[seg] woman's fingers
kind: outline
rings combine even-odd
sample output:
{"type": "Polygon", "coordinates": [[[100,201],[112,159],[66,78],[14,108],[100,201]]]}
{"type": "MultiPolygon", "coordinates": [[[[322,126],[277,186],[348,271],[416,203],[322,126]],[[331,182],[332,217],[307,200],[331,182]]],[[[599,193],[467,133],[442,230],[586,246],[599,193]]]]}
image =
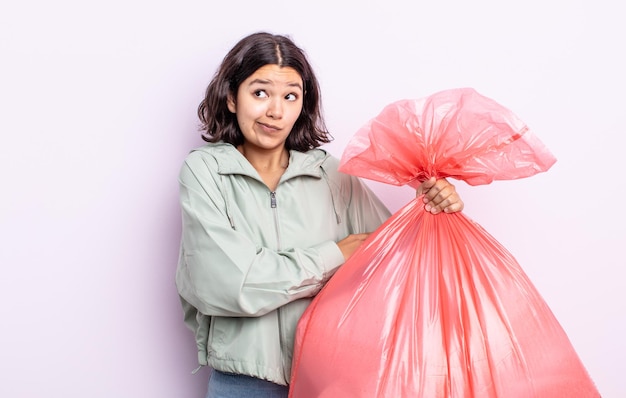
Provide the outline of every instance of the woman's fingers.
{"type": "Polygon", "coordinates": [[[463,210],[464,204],[457,192],[455,186],[444,179],[436,180],[434,184],[432,183],[433,177],[429,180],[424,182],[418,188],[417,192],[421,191],[424,195],[425,210],[435,214],[442,212],[451,213],[463,210]]]}
{"type": "Polygon", "coordinates": [[[437,181],[435,177],[431,177],[431,178],[421,183],[418,187],[416,191],[416,197],[421,196],[419,195],[425,194],[433,187],[436,185],[437,181]]]}
{"type": "Polygon", "coordinates": [[[337,244],[343,255],[345,260],[347,261],[361,244],[366,240],[370,233],[362,233],[360,234],[352,234],[337,243],[337,244]]]}

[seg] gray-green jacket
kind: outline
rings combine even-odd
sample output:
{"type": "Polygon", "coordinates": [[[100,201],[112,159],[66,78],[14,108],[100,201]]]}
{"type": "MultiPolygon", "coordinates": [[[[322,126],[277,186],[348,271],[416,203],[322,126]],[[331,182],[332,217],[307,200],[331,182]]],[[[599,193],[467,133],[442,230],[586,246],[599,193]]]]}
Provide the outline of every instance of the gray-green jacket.
{"type": "Polygon", "coordinates": [[[195,332],[199,363],[221,371],[248,375],[285,385],[289,383],[295,331],[299,319],[311,300],[345,260],[336,243],[351,233],[371,232],[390,216],[389,211],[360,179],[337,172],[338,160],[319,148],[305,153],[291,151],[289,165],[274,192],[270,191],[251,164],[230,144],[219,143],[206,145],[191,152],[185,160],[179,176],[183,226],[180,258],[176,275],[176,282],[183,306],[186,324],[195,332]]]}

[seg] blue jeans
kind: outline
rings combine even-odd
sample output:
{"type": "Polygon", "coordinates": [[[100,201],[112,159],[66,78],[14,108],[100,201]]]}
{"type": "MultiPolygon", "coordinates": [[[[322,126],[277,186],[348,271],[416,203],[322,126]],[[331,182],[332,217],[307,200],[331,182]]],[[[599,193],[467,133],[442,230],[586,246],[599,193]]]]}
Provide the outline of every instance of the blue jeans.
{"type": "Polygon", "coordinates": [[[268,381],[248,376],[228,373],[212,370],[209,377],[208,390],[206,398],[246,398],[250,397],[257,398],[287,398],[289,389],[288,386],[279,385],[268,381]]]}

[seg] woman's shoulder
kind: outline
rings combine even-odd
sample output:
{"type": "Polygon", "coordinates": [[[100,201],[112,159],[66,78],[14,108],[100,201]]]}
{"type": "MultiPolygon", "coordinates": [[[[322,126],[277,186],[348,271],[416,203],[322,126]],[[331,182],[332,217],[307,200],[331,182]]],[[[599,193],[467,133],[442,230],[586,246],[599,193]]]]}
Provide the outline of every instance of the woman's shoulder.
{"type": "Polygon", "coordinates": [[[315,164],[321,167],[326,169],[331,168],[337,169],[339,165],[339,159],[326,150],[320,148],[316,148],[305,152],[300,153],[303,158],[307,159],[309,163],[315,164]]]}
{"type": "Polygon", "coordinates": [[[357,178],[351,175],[347,174],[340,171],[340,160],[339,158],[324,150],[320,149],[317,149],[309,152],[318,151],[318,153],[314,155],[319,160],[319,166],[327,177],[329,179],[336,184],[341,185],[352,184],[351,180],[357,178]]]}
{"type": "Polygon", "coordinates": [[[326,173],[336,173],[339,165],[339,160],[334,156],[325,150],[320,148],[316,148],[303,152],[292,150],[290,154],[290,165],[293,165],[297,169],[310,172],[312,174],[319,173],[320,169],[326,173]]]}
{"type": "Polygon", "coordinates": [[[234,160],[239,153],[233,145],[222,143],[208,143],[191,150],[186,156],[183,163],[183,170],[202,172],[218,173],[222,170],[227,169],[231,169],[234,160]]]}
{"type": "Polygon", "coordinates": [[[233,154],[239,153],[233,145],[225,143],[219,142],[217,143],[208,143],[193,149],[188,153],[185,159],[186,163],[198,161],[200,160],[205,161],[210,158],[219,164],[232,158],[233,154]]]}
{"type": "Polygon", "coordinates": [[[226,143],[220,142],[215,143],[207,143],[201,146],[192,149],[187,156],[187,158],[192,157],[212,156],[224,154],[229,154],[237,150],[233,145],[226,143]]]}

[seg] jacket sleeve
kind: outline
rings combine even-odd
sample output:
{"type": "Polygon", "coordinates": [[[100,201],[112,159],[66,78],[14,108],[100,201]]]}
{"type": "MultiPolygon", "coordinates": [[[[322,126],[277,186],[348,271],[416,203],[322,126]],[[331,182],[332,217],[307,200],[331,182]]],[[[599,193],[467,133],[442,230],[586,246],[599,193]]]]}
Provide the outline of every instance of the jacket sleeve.
{"type": "Polygon", "coordinates": [[[351,233],[369,233],[373,232],[385,221],[390,217],[390,213],[388,209],[366,184],[359,178],[353,176],[349,177],[350,182],[348,212],[348,218],[349,228],[351,233]]]}
{"type": "Polygon", "coordinates": [[[314,296],[329,278],[344,261],[343,255],[334,241],[323,242],[313,247],[292,249],[280,252],[273,251],[255,244],[243,234],[231,228],[226,209],[226,203],[219,189],[220,185],[219,176],[214,160],[199,156],[189,156],[179,174],[181,208],[183,225],[182,230],[181,254],[176,275],[176,283],[180,296],[203,314],[213,316],[253,317],[262,315],[299,298],[314,296]]]}
{"type": "Polygon", "coordinates": [[[374,231],[385,221],[389,218],[391,214],[385,205],[374,193],[364,181],[357,177],[343,173],[338,170],[339,160],[333,157],[329,157],[325,162],[323,168],[333,186],[338,187],[339,191],[339,195],[342,199],[347,210],[347,220],[349,233],[353,234],[358,233],[370,233],[374,231]]]}

